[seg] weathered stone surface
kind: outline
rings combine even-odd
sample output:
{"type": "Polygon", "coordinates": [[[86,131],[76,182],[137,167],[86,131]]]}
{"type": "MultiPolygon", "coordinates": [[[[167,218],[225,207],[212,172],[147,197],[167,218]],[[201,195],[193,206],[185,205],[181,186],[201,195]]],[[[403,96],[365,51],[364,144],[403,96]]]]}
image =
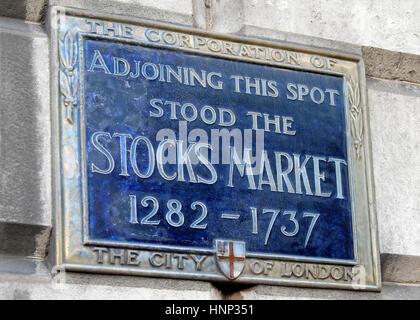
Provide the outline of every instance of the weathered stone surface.
{"type": "Polygon", "coordinates": [[[139,0],[120,0],[119,2],[123,3],[127,3],[140,4],[141,6],[149,7],[153,7],[157,9],[164,10],[172,12],[176,12],[178,13],[192,15],[192,2],[195,0],[158,0],[160,1],[152,0],[143,0],[139,3],[139,0]]]}
{"type": "Polygon", "coordinates": [[[2,97],[0,101],[0,164],[1,168],[0,201],[0,222],[34,225],[51,226],[51,169],[49,84],[49,63],[48,40],[41,28],[6,18],[0,18],[0,70],[0,81],[2,97]]]}
{"type": "Polygon", "coordinates": [[[420,284],[420,256],[408,256],[389,254],[381,254],[381,267],[382,277],[383,281],[390,282],[407,283],[420,284]]]}
{"type": "Polygon", "coordinates": [[[252,300],[259,299],[277,299],[282,300],[289,299],[363,299],[375,300],[388,299],[420,299],[420,285],[401,285],[389,283],[384,283],[381,293],[341,290],[334,290],[258,285],[234,292],[230,291],[221,292],[208,282],[196,281],[109,275],[73,273],[66,273],[58,278],[51,276],[42,261],[24,259],[18,259],[11,257],[0,256],[0,299],[108,299],[112,300],[119,299],[170,299],[174,300],[193,299],[203,300],[212,299],[248,299],[252,300]]]}
{"type": "Polygon", "coordinates": [[[86,9],[100,12],[152,19],[158,19],[163,21],[187,25],[192,25],[192,0],[162,0],[158,1],[150,0],[145,0],[140,2],[136,0],[109,0],[105,1],[101,0],[2,0],[0,3],[0,15],[6,17],[14,18],[34,22],[43,22],[48,6],[56,5],[77,8],[86,9]]]}
{"type": "Polygon", "coordinates": [[[42,22],[44,18],[48,0],[2,0],[0,3],[0,15],[6,17],[21,19],[28,21],[35,22],[42,22]]]}
{"type": "Polygon", "coordinates": [[[2,169],[0,175],[1,179],[0,188],[0,254],[7,254],[41,258],[45,257],[51,229],[51,171],[49,81],[49,63],[48,40],[43,30],[38,26],[26,24],[20,21],[7,18],[0,18],[0,67],[1,71],[0,80],[2,98],[0,102],[0,165],[2,169]]]}
{"type": "MultiPolygon", "coordinates": [[[[195,27],[221,33],[231,33],[245,36],[257,39],[262,39],[282,42],[291,45],[307,46],[313,48],[317,48],[325,50],[335,50],[343,53],[361,55],[362,53],[360,46],[346,42],[346,39],[339,41],[335,41],[328,39],[300,34],[298,30],[293,32],[289,32],[282,30],[280,25],[270,25],[268,28],[266,24],[259,24],[255,25],[249,24],[249,20],[247,20],[244,12],[247,5],[244,1],[239,1],[202,0],[204,1],[194,1],[193,4],[195,27]]],[[[261,15],[260,11],[254,11],[254,15],[261,15]]],[[[266,14],[270,16],[271,12],[266,14]]]]}
{"type": "Polygon", "coordinates": [[[164,22],[190,26],[193,26],[193,9],[191,0],[170,0],[158,1],[148,0],[140,2],[136,0],[60,0],[49,0],[49,6],[59,6],[90,10],[98,13],[113,14],[145,19],[158,20],[164,22]]]}
{"type": "Polygon", "coordinates": [[[205,282],[182,280],[174,280],[155,278],[146,278],[123,276],[81,274],[67,273],[58,279],[45,276],[42,270],[34,274],[23,275],[17,276],[6,273],[0,273],[0,299],[64,299],[69,300],[78,299],[103,299],[107,300],[124,299],[148,300],[149,299],[170,299],[174,300],[193,299],[204,300],[213,299],[221,299],[221,294],[209,283],[205,282]]]}
{"type": "Polygon", "coordinates": [[[419,16],[420,2],[416,0],[397,1],[391,0],[350,1],[342,0],[335,1],[323,0],[296,1],[292,0],[277,1],[269,0],[249,0],[242,1],[243,5],[244,24],[329,39],[348,42],[361,45],[377,47],[391,50],[418,54],[420,50],[420,21],[419,16]]]}
{"type": "Polygon", "coordinates": [[[51,274],[45,263],[39,259],[31,259],[13,256],[0,255],[0,281],[6,277],[10,280],[19,281],[22,276],[27,278],[30,276],[37,281],[42,281],[46,282],[51,281],[51,274]]]}
{"type": "Polygon", "coordinates": [[[198,1],[192,1],[193,17],[194,23],[193,21],[193,26],[196,28],[206,29],[207,27],[208,13],[208,9],[206,12],[206,0],[200,0],[198,1]]]}
{"type": "Polygon", "coordinates": [[[279,30],[263,28],[254,26],[244,25],[236,34],[258,39],[263,39],[285,43],[289,45],[307,46],[313,49],[317,48],[323,50],[332,50],[343,53],[350,54],[361,55],[362,53],[360,46],[352,44],[346,42],[336,41],[320,38],[302,35],[301,34],[279,31],[279,30]]]}
{"type": "Polygon", "coordinates": [[[367,83],[368,91],[368,103],[370,120],[373,167],[376,197],[376,208],[378,220],[381,253],[388,253],[404,255],[415,255],[420,256],[420,225],[419,221],[420,201],[418,195],[420,191],[420,159],[418,155],[420,151],[420,114],[418,109],[420,105],[420,87],[412,85],[407,85],[395,82],[368,79],[367,83]]]}
{"type": "Polygon", "coordinates": [[[387,300],[391,299],[412,300],[417,300],[420,296],[420,286],[414,285],[399,285],[388,283],[382,285],[382,290],[380,293],[342,290],[299,288],[260,285],[238,292],[227,297],[227,299],[238,300],[246,299],[249,300],[342,300],[387,300]]]}
{"type": "Polygon", "coordinates": [[[243,6],[241,1],[231,1],[209,0],[205,0],[206,29],[210,31],[228,33],[233,33],[237,32],[242,28],[243,24],[243,6]]]}
{"type": "Polygon", "coordinates": [[[20,256],[35,258],[45,258],[49,244],[51,231],[51,227],[47,226],[23,224],[7,223],[0,223],[0,254],[20,256]]]}
{"type": "Polygon", "coordinates": [[[371,47],[362,47],[363,56],[365,63],[366,75],[370,77],[411,82],[420,84],[420,55],[409,54],[405,53],[392,51],[371,47]]]}

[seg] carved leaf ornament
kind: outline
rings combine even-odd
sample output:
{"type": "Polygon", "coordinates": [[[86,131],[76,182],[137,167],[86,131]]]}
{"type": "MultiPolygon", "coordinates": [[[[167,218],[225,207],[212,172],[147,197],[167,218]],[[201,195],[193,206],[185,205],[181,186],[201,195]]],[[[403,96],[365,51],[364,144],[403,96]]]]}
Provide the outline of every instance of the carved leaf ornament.
{"type": "Polygon", "coordinates": [[[77,35],[72,29],[71,31],[66,32],[60,41],[59,59],[60,63],[59,78],[60,90],[62,97],[62,103],[65,109],[65,118],[71,125],[73,122],[73,110],[77,104],[77,95],[79,82],[78,77],[77,61],[78,55],[78,42],[77,35]]]}
{"type": "Polygon", "coordinates": [[[362,109],[360,105],[360,93],[359,84],[355,82],[353,78],[350,78],[346,83],[347,91],[347,95],[350,108],[351,120],[351,131],[353,142],[353,146],[355,149],[356,155],[356,159],[360,158],[363,141],[363,126],[362,109]]]}

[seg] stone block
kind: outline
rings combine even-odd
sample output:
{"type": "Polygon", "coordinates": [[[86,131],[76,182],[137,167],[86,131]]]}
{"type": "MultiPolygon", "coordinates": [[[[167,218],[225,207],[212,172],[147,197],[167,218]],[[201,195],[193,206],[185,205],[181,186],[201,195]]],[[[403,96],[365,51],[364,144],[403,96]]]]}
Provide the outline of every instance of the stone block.
{"type": "Polygon", "coordinates": [[[163,299],[180,300],[210,300],[221,299],[221,293],[208,282],[154,278],[142,278],[138,277],[91,274],[66,273],[58,279],[44,276],[45,275],[41,272],[17,276],[6,274],[0,274],[0,299],[21,299],[25,300],[32,299],[49,299],[82,300],[86,299],[113,300],[124,299],[147,300],[163,299]]]}
{"type": "Polygon", "coordinates": [[[382,278],[384,282],[410,283],[411,284],[420,284],[420,257],[416,256],[388,254],[381,254],[381,268],[382,278]]]}
{"type": "Polygon", "coordinates": [[[208,17],[208,24],[207,29],[211,31],[225,33],[233,33],[237,32],[242,28],[243,24],[243,6],[241,1],[229,1],[211,0],[206,2],[207,4],[206,9],[208,17]]]}
{"type": "Polygon", "coordinates": [[[99,13],[112,14],[144,19],[157,20],[164,22],[188,26],[193,26],[193,8],[191,0],[170,0],[158,1],[148,0],[140,2],[136,0],[49,0],[49,6],[59,6],[71,8],[84,9],[99,13]]]}
{"type": "Polygon", "coordinates": [[[0,67],[2,71],[0,75],[0,81],[2,97],[0,101],[0,164],[1,168],[0,201],[0,253],[42,257],[45,255],[47,241],[51,227],[51,168],[49,82],[49,63],[48,38],[40,26],[26,24],[21,21],[7,18],[0,18],[0,67]]]}
{"type": "Polygon", "coordinates": [[[346,42],[336,41],[294,33],[279,31],[279,30],[263,28],[254,26],[244,25],[236,34],[256,39],[269,40],[282,43],[289,45],[296,45],[300,47],[305,46],[312,49],[329,50],[333,50],[340,53],[358,55],[362,56],[362,51],[360,46],[352,44],[346,42]]]}
{"type": "Polygon", "coordinates": [[[400,52],[396,52],[372,47],[363,47],[362,49],[366,72],[367,76],[377,78],[411,82],[420,84],[420,55],[409,54],[400,52]]]}
{"type": "Polygon", "coordinates": [[[301,288],[297,288],[277,286],[272,286],[260,285],[238,292],[225,298],[235,300],[305,300],[417,300],[420,296],[420,286],[414,285],[400,285],[388,283],[387,284],[383,284],[381,292],[370,292],[343,290],[301,288]]]}
{"type": "Polygon", "coordinates": [[[2,0],[0,3],[0,16],[7,17],[29,21],[34,22],[42,22],[44,18],[48,0],[2,0]]]}
{"type": "Polygon", "coordinates": [[[380,253],[420,256],[420,222],[419,218],[420,204],[420,160],[418,156],[420,149],[420,114],[418,110],[420,103],[420,87],[413,85],[403,84],[397,82],[368,79],[367,84],[373,166],[373,170],[376,198],[376,209],[378,220],[380,244],[380,253]]]}
{"type": "Polygon", "coordinates": [[[416,0],[397,1],[391,0],[374,1],[342,0],[333,1],[323,0],[296,1],[292,0],[277,1],[269,0],[242,0],[244,24],[322,38],[338,41],[344,41],[360,45],[377,47],[390,50],[417,54],[420,50],[420,22],[418,15],[420,8],[420,2],[416,0]]]}

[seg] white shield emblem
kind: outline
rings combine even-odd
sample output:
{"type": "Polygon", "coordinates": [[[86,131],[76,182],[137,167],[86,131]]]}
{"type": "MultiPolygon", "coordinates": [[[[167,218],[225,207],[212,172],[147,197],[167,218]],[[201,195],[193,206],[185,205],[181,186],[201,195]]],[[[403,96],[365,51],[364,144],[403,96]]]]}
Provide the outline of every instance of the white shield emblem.
{"type": "Polygon", "coordinates": [[[228,240],[215,240],[216,250],[216,260],[220,270],[227,278],[232,280],[237,278],[242,272],[244,268],[245,264],[245,242],[228,240]]]}

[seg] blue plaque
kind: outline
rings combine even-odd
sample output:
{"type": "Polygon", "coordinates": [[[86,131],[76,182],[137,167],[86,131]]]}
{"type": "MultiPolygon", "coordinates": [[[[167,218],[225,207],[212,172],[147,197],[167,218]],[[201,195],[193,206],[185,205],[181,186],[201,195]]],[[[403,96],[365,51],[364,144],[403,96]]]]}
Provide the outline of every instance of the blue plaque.
{"type": "Polygon", "coordinates": [[[354,245],[348,172],[343,79],[339,77],[190,54],[172,50],[116,43],[88,38],[84,43],[84,105],[89,231],[89,240],[127,242],[134,245],[159,245],[212,250],[216,239],[229,239],[245,242],[248,253],[259,254],[292,255],[330,259],[354,260],[354,245]],[[252,175],[241,173],[232,156],[233,150],[243,163],[246,142],[255,161],[249,167],[254,169],[252,175]],[[172,164],[168,155],[159,158],[157,150],[165,138],[173,140],[164,151],[173,153],[172,164]],[[210,146],[201,148],[207,159],[197,161],[195,145],[201,142],[210,146]],[[185,155],[185,161],[180,164],[179,158],[185,155]],[[158,162],[162,162],[162,170],[158,169],[158,162]],[[194,203],[201,203],[195,208],[190,207],[194,203]],[[175,208],[177,213],[167,216],[175,208]],[[215,82],[212,88],[207,80],[215,82]],[[257,139],[258,129],[262,139],[257,139]]]}
{"type": "Polygon", "coordinates": [[[56,264],[69,270],[131,274],[197,279],[376,290],[380,287],[374,213],[371,204],[372,188],[363,76],[361,57],[294,47],[264,41],[197,33],[192,30],[149,23],[112,22],[73,10],[65,13],[66,19],[60,21],[53,50],[57,55],[57,131],[58,167],[56,207],[61,211],[56,223],[56,264]]]}

